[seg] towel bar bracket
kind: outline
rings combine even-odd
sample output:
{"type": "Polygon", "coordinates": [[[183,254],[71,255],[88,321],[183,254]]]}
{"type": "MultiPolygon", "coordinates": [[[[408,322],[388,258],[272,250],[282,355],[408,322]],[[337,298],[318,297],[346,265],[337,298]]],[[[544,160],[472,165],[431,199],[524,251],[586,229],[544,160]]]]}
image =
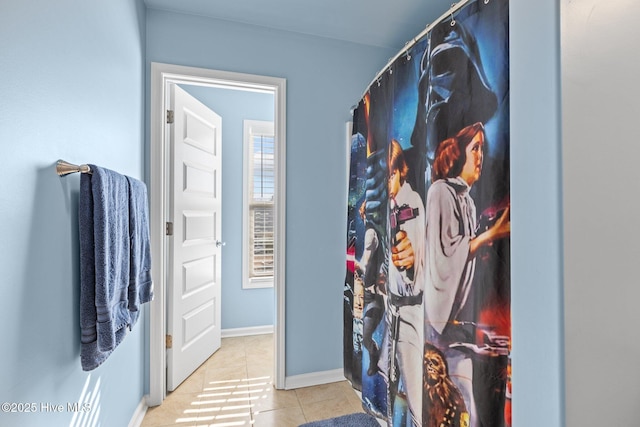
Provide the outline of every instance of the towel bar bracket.
{"type": "Polygon", "coordinates": [[[56,164],[56,171],[59,176],[65,176],[69,174],[78,172],[83,173],[87,173],[91,174],[91,170],[89,166],[85,164],[79,165],[72,164],[63,160],[58,160],[56,164]]]}

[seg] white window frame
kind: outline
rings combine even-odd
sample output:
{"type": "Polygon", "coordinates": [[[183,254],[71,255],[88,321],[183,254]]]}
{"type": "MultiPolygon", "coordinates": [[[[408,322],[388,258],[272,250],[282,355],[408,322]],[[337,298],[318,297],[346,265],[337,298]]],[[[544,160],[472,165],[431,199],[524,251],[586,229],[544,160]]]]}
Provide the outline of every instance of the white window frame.
{"type": "MultiPolygon", "coordinates": [[[[243,178],[244,182],[243,189],[243,272],[242,289],[272,288],[274,285],[274,275],[265,277],[250,277],[250,232],[249,222],[250,216],[250,189],[253,184],[251,174],[253,150],[252,143],[252,136],[256,134],[261,135],[272,135],[275,139],[275,127],[273,121],[243,120],[243,178]]],[[[277,216],[277,206],[274,201],[273,207],[274,223],[277,216]]]]}

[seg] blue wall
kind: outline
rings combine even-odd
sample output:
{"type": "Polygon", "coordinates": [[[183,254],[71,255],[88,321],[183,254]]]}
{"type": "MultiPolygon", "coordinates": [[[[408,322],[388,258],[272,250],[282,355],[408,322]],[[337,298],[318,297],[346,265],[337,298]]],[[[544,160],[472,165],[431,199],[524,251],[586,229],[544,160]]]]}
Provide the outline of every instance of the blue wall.
{"type": "Polygon", "coordinates": [[[226,242],[222,254],[222,330],[270,325],[274,324],[275,301],[273,288],[263,289],[242,289],[242,258],[243,226],[242,222],[243,194],[243,119],[254,120],[274,121],[274,96],[271,94],[197,86],[180,85],[188,92],[222,117],[222,154],[223,158],[222,179],[222,240],[226,242]]]}
{"type": "Polygon", "coordinates": [[[345,271],[346,195],[345,122],[350,119],[350,107],[356,103],[375,74],[395,52],[349,43],[192,16],[153,10],[149,10],[147,16],[147,61],[167,63],[287,78],[287,159],[286,324],[286,376],[336,369],[342,367],[342,290],[345,271]]]}
{"type": "Polygon", "coordinates": [[[564,425],[563,306],[561,132],[560,75],[560,17],[559,2],[555,0],[540,0],[536,1],[510,0],[511,164],[512,276],[513,390],[513,425],[527,427],[551,427],[564,425]]]}
{"type": "Polygon", "coordinates": [[[0,413],[0,426],[75,426],[84,420],[85,425],[126,426],[144,393],[146,364],[144,323],[140,323],[101,367],[89,373],[81,371],[79,352],[79,251],[77,225],[79,174],[59,179],[53,166],[59,158],[78,163],[95,163],[135,177],[143,175],[145,10],[141,1],[120,0],[97,2],[74,0],[2,0],[0,10],[0,141],[5,156],[0,172],[0,233],[2,237],[0,245],[0,321],[3,330],[0,348],[0,402],[37,403],[37,413],[25,414],[0,413]],[[66,404],[86,400],[95,397],[89,414],[96,424],[67,410],[66,404]],[[40,403],[64,405],[63,414],[43,413],[40,403]]]}

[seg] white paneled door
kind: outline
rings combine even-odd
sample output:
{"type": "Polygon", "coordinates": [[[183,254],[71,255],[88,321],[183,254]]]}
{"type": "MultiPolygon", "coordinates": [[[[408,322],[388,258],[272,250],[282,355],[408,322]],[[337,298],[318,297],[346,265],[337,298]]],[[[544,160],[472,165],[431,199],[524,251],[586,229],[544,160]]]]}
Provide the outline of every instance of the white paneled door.
{"type": "Polygon", "coordinates": [[[168,238],[169,273],[168,278],[167,331],[168,336],[167,363],[167,389],[172,392],[199,366],[213,354],[221,345],[221,226],[221,117],[176,85],[170,84],[170,103],[173,114],[173,124],[168,125],[171,143],[170,163],[171,167],[169,216],[174,227],[168,238]]]}

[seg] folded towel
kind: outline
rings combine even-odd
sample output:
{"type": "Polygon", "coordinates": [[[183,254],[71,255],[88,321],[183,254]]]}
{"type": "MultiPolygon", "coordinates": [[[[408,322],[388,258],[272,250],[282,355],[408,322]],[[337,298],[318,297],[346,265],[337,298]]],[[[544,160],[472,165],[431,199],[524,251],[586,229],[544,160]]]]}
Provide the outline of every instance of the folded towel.
{"type": "Polygon", "coordinates": [[[93,200],[90,176],[84,176],[87,174],[81,174],[78,214],[79,218],[80,273],[80,313],[82,356],[83,368],[85,364],[84,345],[90,343],[97,343],[97,333],[96,329],[97,317],[95,306],[95,266],[93,220],[93,200]]]}
{"type": "Polygon", "coordinates": [[[129,221],[130,243],[130,272],[128,292],[128,308],[130,312],[131,327],[135,324],[138,318],[140,304],[147,303],[153,299],[153,288],[150,271],[151,265],[148,213],[147,189],[144,183],[131,177],[127,177],[129,188],[129,221]]]}
{"type": "Polygon", "coordinates": [[[80,291],[81,363],[84,371],[92,370],[103,363],[114,349],[120,344],[127,332],[137,320],[140,304],[151,300],[153,295],[150,274],[150,256],[146,188],[143,183],[105,168],[89,165],[93,174],[81,174],[79,206],[80,268],[81,287],[80,291]]]}

